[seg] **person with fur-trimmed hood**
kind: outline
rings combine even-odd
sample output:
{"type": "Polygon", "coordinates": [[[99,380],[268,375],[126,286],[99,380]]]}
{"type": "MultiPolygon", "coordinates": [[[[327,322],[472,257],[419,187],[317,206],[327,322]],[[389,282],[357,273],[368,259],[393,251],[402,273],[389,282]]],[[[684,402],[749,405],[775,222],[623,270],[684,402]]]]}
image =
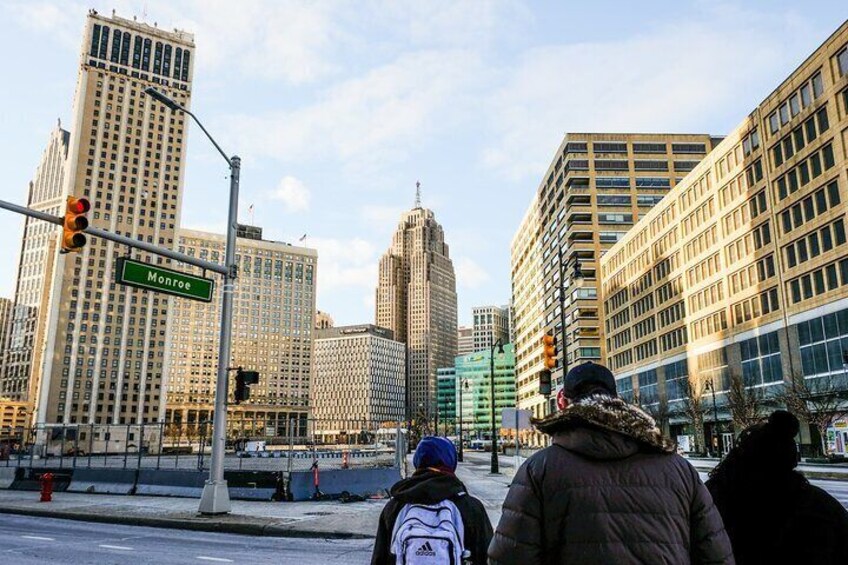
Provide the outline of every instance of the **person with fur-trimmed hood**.
{"type": "Polygon", "coordinates": [[[734,556],[722,520],[696,470],[675,452],[674,444],[662,436],[653,419],[639,408],[618,399],[613,374],[603,365],[587,363],[574,367],[565,378],[562,395],[558,400],[560,411],[534,423],[538,429],[552,437],[552,445],[529,458],[517,472],[504,503],[502,516],[489,549],[490,563],[526,565],[563,563],[574,564],[628,564],[632,563],[705,564],[734,564],[734,556]]]}

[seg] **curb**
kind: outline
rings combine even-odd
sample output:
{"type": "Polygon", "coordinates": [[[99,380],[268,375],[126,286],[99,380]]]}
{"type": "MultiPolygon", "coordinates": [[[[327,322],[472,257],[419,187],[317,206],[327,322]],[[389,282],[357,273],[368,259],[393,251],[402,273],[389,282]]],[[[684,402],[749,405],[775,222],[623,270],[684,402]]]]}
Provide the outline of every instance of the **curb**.
{"type": "Polygon", "coordinates": [[[76,512],[54,511],[41,509],[0,507],[0,514],[8,514],[37,517],[43,517],[88,522],[140,526],[167,529],[176,529],[217,533],[225,533],[249,536],[312,539],[375,539],[376,536],[347,532],[324,532],[308,530],[302,530],[269,524],[251,523],[229,523],[218,521],[203,522],[155,517],[99,515],[76,512]]]}

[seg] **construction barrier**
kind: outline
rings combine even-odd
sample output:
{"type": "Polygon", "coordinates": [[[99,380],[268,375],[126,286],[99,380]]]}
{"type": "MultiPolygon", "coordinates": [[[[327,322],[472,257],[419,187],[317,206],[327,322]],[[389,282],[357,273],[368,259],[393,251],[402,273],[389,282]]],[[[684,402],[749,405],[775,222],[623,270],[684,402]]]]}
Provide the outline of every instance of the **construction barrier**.
{"type": "Polygon", "coordinates": [[[283,493],[283,484],[282,473],[257,471],[225,471],[225,479],[228,484],[228,488],[231,499],[252,500],[268,501],[273,500],[281,500],[283,493]]]}
{"type": "Polygon", "coordinates": [[[41,491],[41,475],[48,473],[53,474],[53,492],[60,492],[66,491],[71,481],[72,473],[72,469],[52,467],[46,468],[26,468],[20,467],[17,472],[13,481],[9,488],[10,490],[33,491],[41,491]]]}
{"type": "Polygon", "coordinates": [[[67,489],[67,492],[109,494],[118,494],[127,495],[135,492],[138,471],[133,469],[94,469],[80,468],[74,470],[72,479],[67,489]]]}
{"type": "Polygon", "coordinates": [[[208,477],[208,472],[194,471],[150,470],[141,469],[138,473],[135,495],[169,496],[195,498],[200,498],[205,482],[208,477]]]}
{"type": "Polygon", "coordinates": [[[14,481],[16,477],[17,467],[2,467],[0,470],[0,489],[9,489],[14,481]]]}
{"type": "MultiPolygon", "coordinates": [[[[344,492],[354,495],[368,497],[374,495],[387,493],[393,484],[401,479],[400,470],[396,468],[333,469],[323,470],[319,468],[318,479],[318,489],[325,497],[338,497],[344,492]]],[[[294,502],[314,499],[315,491],[314,476],[313,471],[297,471],[291,473],[289,487],[294,502]]]]}

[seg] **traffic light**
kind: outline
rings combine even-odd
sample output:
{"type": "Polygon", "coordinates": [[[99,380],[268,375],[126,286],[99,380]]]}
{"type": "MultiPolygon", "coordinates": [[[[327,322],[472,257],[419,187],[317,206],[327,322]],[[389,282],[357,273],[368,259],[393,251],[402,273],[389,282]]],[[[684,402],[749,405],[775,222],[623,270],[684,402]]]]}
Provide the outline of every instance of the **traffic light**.
{"type": "Polygon", "coordinates": [[[237,369],[234,393],[234,403],[238,404],[249,399],[250,392],[249,387],[251,385],[257,384],[259,380],[259,373],[256,371],[245,371],[240,368],[237,369]]]}
{"type": "Polygon", "coordinates": [[[543,359],[543,368],[539,376],[539,390],[540,394],[547,395],[551,395],[551,371],[556,367],[557,341],[555,336],[550,331],[542,337],[543,359]]]}
{"type": "Polygon", "coordinates": [[[86,198],[76,198],[72,196],[67,196],[65,217],[63,228],[62,251],[66,253],[69,252],[79,252],[85,245],[87,240],[86,236],[82,233],[89,225],[88,219],[85,215],[90,209],[90,201],[86,198]]]}

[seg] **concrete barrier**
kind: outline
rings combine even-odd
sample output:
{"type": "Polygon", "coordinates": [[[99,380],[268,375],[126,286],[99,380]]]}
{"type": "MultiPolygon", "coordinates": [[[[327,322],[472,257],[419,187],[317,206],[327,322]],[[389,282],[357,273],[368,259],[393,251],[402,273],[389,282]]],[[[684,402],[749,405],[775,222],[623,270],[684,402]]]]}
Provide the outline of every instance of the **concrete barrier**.
{"type": "Polygon", "coordinates": [[[61,492],[66,491],[71,480],[73,469],[69,468],[50,467],[40,468],[32,468],[20,467],[12,483],[9,488],[10,490],[33,491],[39,491],[41,487],[40,477],[48,471],[54,475],[53,488],[54,492],[61,492]]]}
{"type": "Polygon", "coordinates": [[[0,489],[9,489],[14,481],[16,476],[17,471],[17,467],[0,467],[0,489]]]}
{"type": "Polygon", "coordinates": [[[74,469],[72,480],[67,488],[67,492],[109,494],[121,494],[126,495],[135,493],[136,482],[138,471],[133,469],[86,469],[74,469]]]}
{"type": "Polygon", "coordinates": [[[142,470],[138,471],[135,495],[171,496],[195,498],[200,498],[208,473],[199,471],[157,470],[142,470]]]}
{"type": "Polygon", "coordinates": [[[229,495],[232,499],[270,501],[277,495],[282,495],[282,482],[281,473],[265,471],[225,471],[225,479],[228,484],[229,495]]]}
{"type": "MultiPolygon", "coordinates": [[[[319,489],[326,496],[337,496],[344,492],[367,497],[376,494],[388,491],[393,484],[401,479],[400,470],[396,468],[375,468],[371,469],[333,469],[319,471],[319,489]]],[[[290,483],[290,490],[294,501],[311,500],[315,491],[312,471],[291,472],[290,483]]]]}

